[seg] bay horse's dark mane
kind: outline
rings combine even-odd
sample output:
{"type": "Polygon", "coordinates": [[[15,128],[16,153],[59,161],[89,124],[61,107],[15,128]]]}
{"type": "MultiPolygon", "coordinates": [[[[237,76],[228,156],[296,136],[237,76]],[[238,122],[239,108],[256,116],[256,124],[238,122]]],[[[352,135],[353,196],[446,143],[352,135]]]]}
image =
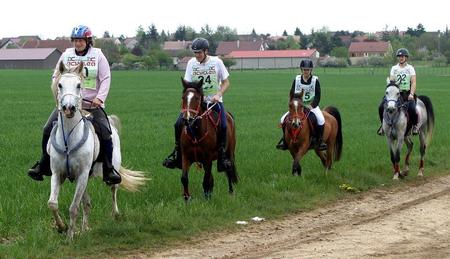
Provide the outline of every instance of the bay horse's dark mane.
{"type": "Polygon", "coordinates": [[[301,93],[295,93],[291,95],[291,99],[302,99],[301,93]]]}

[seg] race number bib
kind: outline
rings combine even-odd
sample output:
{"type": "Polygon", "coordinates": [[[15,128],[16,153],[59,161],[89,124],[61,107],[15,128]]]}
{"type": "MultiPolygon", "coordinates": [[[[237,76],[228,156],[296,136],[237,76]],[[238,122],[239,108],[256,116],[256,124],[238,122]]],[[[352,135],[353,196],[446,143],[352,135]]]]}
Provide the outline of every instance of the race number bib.
{"type": "Polygon", "coordinates": [[[67,67],[73,67],[78,66],[80,62],[83,62],[84,67],[82,68],[84,69],[83,73],[85,77],[83,87],[87,89],[91,89],[95,90],[96,88],[96,82],[98,70],[98,59],[97,55],[93,55],[79,56],[73,55],[66,57],[66,62],[65,62],[67,67]]]}
{"type": "Polygon", "coordinates": [[[407,74],[397,74],[396,77],[396,81],[399,86],[400,89],[406,91],[410,90],[410,88],[411,76],[407,74]]]}
{"type": "Polygon", "coordinates": [[[209,96],[213,95],[217,93],[219,89],[219,85],[217,77],[216,70],[215,66],[212,66],[203,68],[198,66],[194,66],[193,69],[192,76],[192,80],[194,81],[198,81],[203,80],[203,86],[202,86],[205,96],[209,96]]]}

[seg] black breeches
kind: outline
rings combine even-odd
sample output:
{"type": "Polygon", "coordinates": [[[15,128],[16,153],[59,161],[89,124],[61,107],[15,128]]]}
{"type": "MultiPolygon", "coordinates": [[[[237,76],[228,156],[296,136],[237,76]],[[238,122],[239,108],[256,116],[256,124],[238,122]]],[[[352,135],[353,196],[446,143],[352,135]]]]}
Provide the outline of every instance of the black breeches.
{"type": "Polygon", "coordinates": [[[112,133],[109,121],[105,112],[102,108],[97,108],[95,109],[89,109],[85,110],[87,111],[92,114],[91,115],[93,119],[92,122],[96,133],[100,139],[101,140],[107,140],[111,139],[111,135],[112,133]]]}

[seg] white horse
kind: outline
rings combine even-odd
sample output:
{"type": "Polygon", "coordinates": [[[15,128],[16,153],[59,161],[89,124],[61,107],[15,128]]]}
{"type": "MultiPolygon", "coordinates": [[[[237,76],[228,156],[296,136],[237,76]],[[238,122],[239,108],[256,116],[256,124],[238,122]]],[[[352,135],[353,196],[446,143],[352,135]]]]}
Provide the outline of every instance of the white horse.
{"type": "MultiPolygon", "coordinates": [[[[58,86],[58,96],[57,94],[59,114],[57,125],[53,128],[50,139],[47,145],[47,151],[50,156],[50,164],[52,173],[51,180],[51,192],[48,205],[52,211],[58,231],[65,231],[66,227],[59,214],[58,207],[58,196],[61,184],[68,178],[76,183],[76,189],[70,209],[70,221],[67,233],[68,239],[73,239],[76,221],[81,201],[83,202],[83,214],[82,231],[89,230],[88,219],[91,205],[87,187],[89,177],[101,175],[102,169],[102,162],[97,162],[93,165],[99,153],[99,140],[90,121],[81,114],[81,104],[82,100],[81,89],[83,85],[83,62],[77,67],[67,70],[62,61],[59,65],[60,74],[56,79],[52,87],[58,86]],[[90,174],[91,166],[93,172],[90,174]]],[[[118,134],[119,119],[113,115],[109,117],[112,131],[113,153],[112,164],[118,171],[122,179],[121,185],[128,191],[137,191],[139,186],[143,185],[147,179],[142,172],[129,170],[122,167],[121,162],[120,140],[118,134]]],[[[115,184],[110,186],[112,193],[112,211],[114,218],[119,215],[117,203],[117,192],[119,185],[115,184]]]]}
{"type": "MultiPolygon", "coordinates": [[[[386,134],[388,144],[390,151],[391,160],[393,165],[394,171],[393,179],[406,176],[409,172],[409,161],[413,146],[411,131],[411,125],[408,125],[407,112],[407,103],[402,103],[399,88],[395,83],[390,82],[386,88],[385,97],[385,101],[383,119],[383,129],[386,134]],[[404,169],[400,172],[399,164],[400,158],[400,153],[403,146],[403,142],[405,142],[407,146],[407,153],[405,159],[404,169]]],[[[424,161],[425,151],[431,141],[434,125],[434,114],[431,100],[426,96],[418,96],[416,103],[416,111],[418,116],[420,151],[421,156],[420,160],[418,176],[423,176],[424,168],[424,161]]]]}

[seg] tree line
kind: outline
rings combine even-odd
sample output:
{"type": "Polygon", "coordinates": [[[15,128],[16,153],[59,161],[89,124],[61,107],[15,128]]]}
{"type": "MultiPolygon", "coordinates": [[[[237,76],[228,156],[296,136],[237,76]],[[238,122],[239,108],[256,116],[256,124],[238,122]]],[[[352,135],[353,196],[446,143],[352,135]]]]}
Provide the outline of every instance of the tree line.
{"type": "MultiPolygon", "coordinates": [[[[268,34],[259,34],[253,29],[250,35],[246,35],[246,40],[261,41],[266,42],[268,50],[302,49],[316,48],[322,56],[330,56],[336,66],[348,66],[348,45],[342,41],[342,36],[352,39],[358,36],[366,36],[365,41],[390,41],[394,51],[402,46],[409,49],[412,60],[421,60],[429,62],[437,66],[443,66],[450,63],[450,36],[447,28],[444,32],[427,32],[423,25],[419,23],[415,28],[410,27],[403,33],[396,28],[390,29],[386,26],[381,34],[367,34],[361,31],[348,32],[343,30],[332,32],[325,27],[317,30],[313,30],[308,34],[303,33],[298,26],[291,35],[284,29],[283,37],[279,37],[275,40],[268,34]]],[[[236,30],[226,26],[219,26],[214,29],[207,25],[201,28],[198,32],[189,26],[181,25],[172,33],[164,30],[159,31],[153,23],[145,29],[141,26],[137,27],[135,38],[138,42],[132,49],[128,49],[124,44],[118,45],[108,39],[114,37],[106,31],[101,39],[96,39],[95,44],[103,50],[111,64],[119,64],[125,69],[169,69],[174,66],[172,57],[161,49],[165,41],[191,41],[198,37],[206,38],[210,44],[210,53],[214,55],[220,41],[232,41],[240,39],[236,30]]],[[[384,58],[372,58],[369,65],[385,65],[394,62],[394,54],[384,58]]],[[[193,55],[189,50],[181,50],[176,54],[179,58],[193,55]]],[[[126,39],[122,34],[118,39],[123,43],[126,39]]]]}

